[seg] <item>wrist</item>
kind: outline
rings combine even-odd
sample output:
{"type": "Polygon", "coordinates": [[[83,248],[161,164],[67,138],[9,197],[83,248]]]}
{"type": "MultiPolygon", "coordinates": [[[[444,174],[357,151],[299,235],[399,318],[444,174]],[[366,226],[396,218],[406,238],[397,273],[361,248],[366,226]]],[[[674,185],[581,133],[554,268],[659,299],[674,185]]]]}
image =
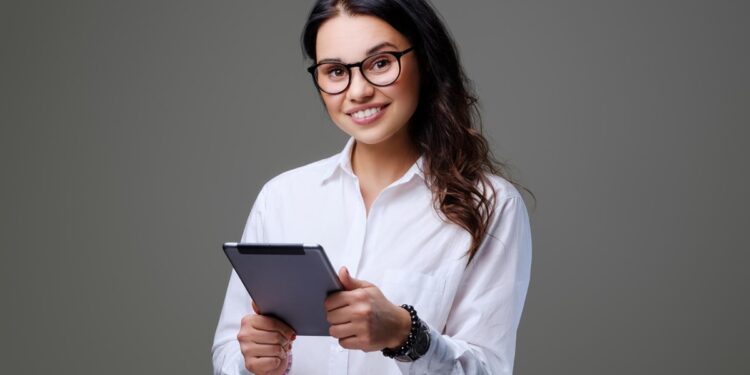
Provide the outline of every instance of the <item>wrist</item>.
{"type": "Polygon", "coordinates": [[[397,348],[385,348],[381,350],[384,356],[394,359],[401,362],[411,362],[420,358],[426,354],[430,346],[430,329],[418,316],[416,310],[411,305],[402,305],[401,307],[408,312],[410,320],[410,329],[406,341],[397,348]]]}
{"type": "Polygon", "coordinates": [[[408,339],[411,331],[411,317],[408,311],[400,306],[394,306],[396,309],[396,327],[395,332],[388,343],[386,343],[386,348],[394,349],[399,347],[403,345],[408,339]]]}

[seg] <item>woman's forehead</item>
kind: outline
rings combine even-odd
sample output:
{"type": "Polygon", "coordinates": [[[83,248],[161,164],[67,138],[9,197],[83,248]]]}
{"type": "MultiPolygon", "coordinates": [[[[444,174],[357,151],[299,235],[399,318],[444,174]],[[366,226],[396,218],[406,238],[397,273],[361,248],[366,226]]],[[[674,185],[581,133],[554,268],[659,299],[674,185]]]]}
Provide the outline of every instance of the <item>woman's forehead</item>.
{"type": "MultiPolygon", "coordinates": [[[[344,14],[340,14],[322,23],[318,31],[316,41],[316,56],[318,61],[326,59],[351,62],[360,60],[368,55],[374,47],[385,44],[389,44],[400,50],[408,47],[408,42],[406,38],[386,22],[376,17],[344,14]]],[[[393,50],[386,45],[383,50],[393,50]]]]}

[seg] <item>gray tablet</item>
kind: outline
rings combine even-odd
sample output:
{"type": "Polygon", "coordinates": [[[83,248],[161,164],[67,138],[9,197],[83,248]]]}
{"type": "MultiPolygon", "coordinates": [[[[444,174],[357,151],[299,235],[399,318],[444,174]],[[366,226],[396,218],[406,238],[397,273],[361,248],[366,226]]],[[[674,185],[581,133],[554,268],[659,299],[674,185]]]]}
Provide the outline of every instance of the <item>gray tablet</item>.
{"type": "Polygon", "coordinates": [[[225,243],[222,247],[233,267],[262,314],[276,317],[294,329],[297,335],[329,336],[329,324],[326,319],[324,300],[331,293],[342,289],[340,282],[321,245],[291,244],[225,243]]]}

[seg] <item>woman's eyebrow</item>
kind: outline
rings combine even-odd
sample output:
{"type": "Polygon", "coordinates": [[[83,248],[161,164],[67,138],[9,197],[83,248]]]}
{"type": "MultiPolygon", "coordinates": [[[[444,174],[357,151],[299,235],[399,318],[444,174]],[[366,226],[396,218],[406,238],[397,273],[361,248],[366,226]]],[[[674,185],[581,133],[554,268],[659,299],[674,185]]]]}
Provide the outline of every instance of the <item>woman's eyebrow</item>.
{"type": "MultiPolygon", "coordinates": [[[[366,53],[368,56],[386,47],[390,47],[398,50],[398,47],[392,43],[388,42],[382,42],[367,50],[366,53]]],[[[318,63],[342,63],[342,60],[339,58],[326,58],[318,61],[318,63]]]]}
{"type": "Polygon", "coordinates": [[[399,48],[393,44],[389,42],[383,42],[367,50],[366,54],[368,55],[372,54],[385,47],[391,47],[395,49],[399,48]]]}

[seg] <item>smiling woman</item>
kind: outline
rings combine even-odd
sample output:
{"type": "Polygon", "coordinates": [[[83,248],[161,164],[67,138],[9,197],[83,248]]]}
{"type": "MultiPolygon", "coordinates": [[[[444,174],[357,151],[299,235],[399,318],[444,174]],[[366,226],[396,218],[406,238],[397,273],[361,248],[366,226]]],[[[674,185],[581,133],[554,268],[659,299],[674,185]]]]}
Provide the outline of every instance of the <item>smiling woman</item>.
{"type": "Polygon", "coordinates": [[[324,303],[331,337],[297,337],[288,325],[255,309],[237,274],[232,273],[214,342],[213,355],[215,373],[300,374],[428,374],[512,374],[516,336],[530,276],[531,242],[528,218],[522,197],[499,163],[495,163],[480,129],[474,97],[469,93],[455,47],[440,19],[426,1],[325,0],[316,2],[302,34],[304,52],[314,61],[308,69],[332,122],[351,137],[340,154],[281,174],[264,185],[250,214],[241,242],[321,243],[334,266],[340,267],[339,277],[345,290],[329,296],[324,303]]]}
{"type": "Polygon", "coordinates": [[[373,16],[344,14],[324,22],[318,30],[316,49],[319,63],[314,75],[327,110],[331,118],[342,130],[356,139],[360,149],[371,147],[385,147],[389,144],[407,144],[408,135],[407,126],[417,107],[419,95],[419,73],[416,55],[403,52],[412,50],[411,43],[401,34],[386,22],[373,16]],[[332,81],[348,83],[331,94],[323,88],[333,86],[332,81]],[[361,61],[355,69],[340,62],[361,61]],[[339,71],[343,73],[332,78],[332,74],[339,71]]]}

